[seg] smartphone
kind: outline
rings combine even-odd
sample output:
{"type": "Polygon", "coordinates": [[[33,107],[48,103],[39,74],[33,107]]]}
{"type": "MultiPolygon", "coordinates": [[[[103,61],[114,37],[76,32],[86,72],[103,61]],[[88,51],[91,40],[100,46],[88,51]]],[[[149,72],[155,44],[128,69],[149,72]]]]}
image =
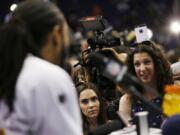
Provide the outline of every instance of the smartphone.
{"type": "Polygon", "coordinates": [[[137,43],[140,43],[144,41],[149,41],[150,39],[150,37],[148,33],[148,29],[146,25],[144,24],[136,27],[135,26],[135,30],[134,28],[137,43]]]}

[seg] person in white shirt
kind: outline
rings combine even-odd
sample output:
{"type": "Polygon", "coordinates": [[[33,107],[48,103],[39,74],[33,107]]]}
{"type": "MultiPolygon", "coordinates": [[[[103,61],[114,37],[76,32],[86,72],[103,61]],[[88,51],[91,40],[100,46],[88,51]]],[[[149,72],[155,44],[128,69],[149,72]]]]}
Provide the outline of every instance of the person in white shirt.
{"type": "Polygon", "coordinates": [[[33,0],[29,1],[20,2],[14,12],[12,12],[11,19],[0,27],[0,95],[0,128],[5,130],[6,135],[82,135],[82,124],[80,110],[78,105],[77,94],[74,86],[70,77],[59,65],[63,65],[64,49],[68,43],[68,39],[67,24],[62,13],[52,2],[41,0],[33,0]]]}

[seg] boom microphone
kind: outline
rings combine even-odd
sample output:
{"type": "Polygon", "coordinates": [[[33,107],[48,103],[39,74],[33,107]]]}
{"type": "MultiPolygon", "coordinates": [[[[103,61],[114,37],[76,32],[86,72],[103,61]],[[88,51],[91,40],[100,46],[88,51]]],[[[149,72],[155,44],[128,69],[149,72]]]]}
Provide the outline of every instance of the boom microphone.
{"type": "MultiPolygon", "coordinates": [[[[104,76],[112,80],[117,84],[119,84],[124,87],[123,88],[127,89],[127,91],[129,90],[129,86],[132,85],[136,87],[139,91],[141,93],[143,93],[143,88],[139,81],[136,77],[132,75],[127,72],[127,66],[120,61],[115,57],[113,53],[108,55],[110,56],[108,57],[107,57],[102,54],[96,52],[92,52],[89,56],[89,64],[99,68],[102,70],[103,77],[104,76]],[[108,58],[111,57],[113,58],[108,58]]],[[[108,53],[110,53],[109,51],[108,53]]],[[[131,92],[130,90],[129,92],[131,92]]]]}
{"type": "Polygon", "coordinates": [[[144,88],[138,79],[133,75],[128,73],[127,70],[127,66],[125,65],[121,62],[113,55],[111,55],[111,58],[105,56],[96,52],[94,52],[90,54],[89,58],[89,62],[95,65],[95,66],[100,67],[104,76],[112,80],[117,84],[119,84],[128,92],[135,98],[141,101],[159,113],[162,114],[166,117],[165,113],[164,115],[162,110],[162,109],[152,103],[147,101],[144,97],[143,95],[144,91],[144,88]]]}

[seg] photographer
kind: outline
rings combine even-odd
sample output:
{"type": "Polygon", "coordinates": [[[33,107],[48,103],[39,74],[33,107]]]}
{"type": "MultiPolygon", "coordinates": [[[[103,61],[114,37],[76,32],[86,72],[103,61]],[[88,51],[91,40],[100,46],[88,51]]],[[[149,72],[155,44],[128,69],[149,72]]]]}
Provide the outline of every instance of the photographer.
{"type": "MultiPolygon", "coordinates": [[[[101,71],[101,67],[97,67],[93,65],[94,64],[90,62],[90,59],[88,59],[88,55],[90,55],[90,52],[86,51],[84,52],[83,53],[84,63],[83,65],[76,74],[75,84],[78,85],[79,85],[85,82],[91,82],[95,83],[98,87],[99,91],[106,106],[107,116],[108,114],[108,119],[117,119],[116,111],[118,110],[119,104],[119,100],[122,94],[118,91],[118,88],[116,84],[112,81],[106,77],[102,75],[101,71]]],[[[107,56],[110,57],[111,57],[112,53],[115,54],[116,52],[111,48],[104,48],[102,49],[97,51],[97,52],[107,56]]],[[[116,55],[118,58],[117,54],[116,55]]]]}
{"type": "MultiPolygon", "coordinates": [[[[88,36],[87,40],[89,47],[85,49],[87,50],[82,51],[82,58],[81,67],[80,71],[83,71],[85,73],[83,79],[84,77],[83,81],[88,82],[94,82],[98,87],[101,95],[106,105],[107,115],[108,113],[108,119],[118,119],[118,117],[116,113],[117,110],[118,112],[119,104],[119,100],[123,92],[121,88],[115,84],[112,80],[107,78],[108,77],[103,76],[101,68],[94,65],[90,59],[88,57],[91,53],[92,52],[97,52],[103,55],[109,57],[113,57],[110,55],[117,55],[115,56],[120,58],[119,59],[125,62],[127,54],[126,52],[128,48],[124,46],[124,49],[121,40],[118,36],[114,36],[111,32],[111,27],[109,27],[106,20],[101,17],[103,16],[95,16],[97,17],[92,17],[82,18],[80,21],[82,25],[88,32],[88,36]],[[114,47],[118,52],[118,53],[112,48],[114,47]]],[[[78,77],[75,77],[76,83],[77,84],[78,77]]]]}

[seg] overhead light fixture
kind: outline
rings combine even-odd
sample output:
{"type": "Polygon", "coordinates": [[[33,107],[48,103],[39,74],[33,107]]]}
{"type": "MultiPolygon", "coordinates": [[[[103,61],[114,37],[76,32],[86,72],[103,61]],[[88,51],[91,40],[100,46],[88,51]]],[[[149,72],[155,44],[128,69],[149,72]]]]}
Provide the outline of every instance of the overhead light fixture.
{"type": "Polygon", "coordinates": [[[15,3],[10,6],[10,11],[12,11],[12,12],[16,9],[17,5],[17,3],[16,5],[15,3]]]}
{"type": "Polygon", "coordinates": [[[180,22],[176,20],[175,20],[171,22],[169,28],[171,32],[175,34],[179,34],[180,32],[180,22]]]}

